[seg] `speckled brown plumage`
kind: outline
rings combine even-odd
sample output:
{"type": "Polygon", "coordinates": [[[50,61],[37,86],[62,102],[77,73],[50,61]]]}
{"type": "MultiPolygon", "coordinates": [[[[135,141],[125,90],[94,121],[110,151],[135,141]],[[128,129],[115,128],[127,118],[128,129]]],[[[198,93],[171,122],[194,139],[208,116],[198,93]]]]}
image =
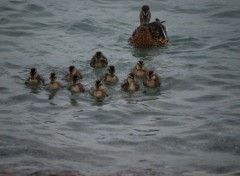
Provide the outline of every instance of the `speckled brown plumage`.
{"type": "Polygon", "coordinates": [[[168,44],[168,39],[164,38],[161,34],[158,28],[155,28],[151,26],[146,25],[142,25],[135,29],[135,30],[132,35],[129,39],[129,44],[130,44],[136,47],[159,47],[164,46],[167,42],[168,44]]]}
{"type": "Polygon", "coordinates": [[[146,25],[142,25],[140,26],[136,29],[135,30],[132,35],[129,39],[129,43],[137,47],[153,47],[154,45],[154,41],[149,30],[148,26],[146,25]]]}
{"type": "Polygon", "coordinates": [[[133,34],[132,34],[128,40],[129,44],[130,44],[136,47],[147,47],[145,48],[152,47],[160,47],[164,45],[168,42],[168,39],[166,29],[164,25],[162,23],[166,21],[161,22],[157,17],[154,22],[150,23],[151,14],[150,9],[148,5],[143,5],[145,6],[142,6],[139,17],[140,21],[140,26],[134,30],[133,34]]]}

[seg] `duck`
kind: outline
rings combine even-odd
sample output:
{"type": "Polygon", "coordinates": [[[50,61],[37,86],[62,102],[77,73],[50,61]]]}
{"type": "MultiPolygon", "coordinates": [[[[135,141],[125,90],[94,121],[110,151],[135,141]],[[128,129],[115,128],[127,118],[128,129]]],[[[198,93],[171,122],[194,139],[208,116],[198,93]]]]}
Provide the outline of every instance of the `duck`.
{"type": "Polygon", "coordinates": [[[79,78],[80,79],[78,75],[73,75],[72,78],[72,83],[69,87],[68,89],[73,92],[84,92],[85,90],[84,86],[79,82],[79,78]]]}
{"type": "Polygon", "coordinates": [[[96,86],[91,88],[89,94],[90,92],[90,95],[95,97],[99,99],[109,96],[109,95],[105,89],[104,88],[103,84],[101,80],[96,80],[95,85],[96,86]]]}
{"type": "Polygon", "coordinates": [[[79,79],[82,79],[82,75],[81,74],[75,66],[71,65],[72,66],[69,66],[67,74],[64,76],[64,79],[70,81],[74,78],[72,77],[76,75],[79,79]]]}
{"type": "Polygon", "coordinates": [[[97,51],[93,57],[92,58],[90,62],[90,66],[94,68],[100,68],[107,67],[108,63],[108,61],[106,57],[105,57],[101,51],[97,51]]]}
{"type": "Polygon", "coordinates": [[[139,90],[140,86],[139,85],[135,80],[134,78],[134,74],[132,73],[130,73],[121,86],[124,91],[135,91],[139,90]]]}
{"type": "Polygon", "coordinates": [[[57,79],[56,73],[52,72],[50,75],[49,80],[50,78],[50,83],[48,84],[48,88],[51,90],[57,90],[61,88],[63,88],[63,87],[57,79]]]}
{"type": "Polygon", "coordinates": [[[154,47],[160,47],[165,45],[168,41],[168,37],[166,33],[166,28],[158,18],[156,18],[154,22],[150,23],[151,16],[150,7],[147,5],[143,5],[140,12],[139,16],[140,20],[140,26],[136,28],[128,40],[129,44],[130,44],[136,47],[143,47],[147,48],[154,47]]]}
{"type": "Polygon", "coordinates": [[[160,87],[161,85],[160,77],[153,71],[151,69],[148,73],[148,75],[144,81],[143,80],[143,85],[147,87],[152,88],[160,87]]]}
{"type": "Polygon", "coordinates": [[[145,66],[143,61],[141,60],[139,61],[138,61],[136,65],[133,67],[132,72],[133,73],[135,77],[141,78],[145,78],[147,76],[148,70],[145,66]]]}
{"type": "Polygon", "coordinates": [[[115,67],[112,65],[111,64],[108,68],[108,72],[106,73],[105,74],[102,79],[105,83],[116,84],[117,83],[119,79],[117,75],[116,77],[115,71],[115,67]]]}
{"type": "Polygon", "coordinates": [[[44,85],[45,81],[41,75],[39,75],[36,68],[31,68],[30,71],[29,76],[25,82],[25,84],[36,85],[44,85]]]}

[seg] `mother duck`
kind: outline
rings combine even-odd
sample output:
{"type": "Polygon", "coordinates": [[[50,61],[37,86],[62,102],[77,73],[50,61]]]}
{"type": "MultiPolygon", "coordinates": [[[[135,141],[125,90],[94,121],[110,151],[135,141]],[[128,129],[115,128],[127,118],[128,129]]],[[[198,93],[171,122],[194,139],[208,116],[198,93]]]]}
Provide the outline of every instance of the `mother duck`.
{"type": "Polygon", "coordinates": [[[140,19],[140,26],[136,29],[134,31],[132,35],[128,40],[129,44],[130,44],[137,47],[159,47],[163,46],[168,42],[168,38],[165,26],[162,23],[165,21],[161,22],[157,17],[154,22],[150,23],[151,14],[150,9],[148,5],[144,5],[141,10],[140,13],[139,17],[140,19]]]}

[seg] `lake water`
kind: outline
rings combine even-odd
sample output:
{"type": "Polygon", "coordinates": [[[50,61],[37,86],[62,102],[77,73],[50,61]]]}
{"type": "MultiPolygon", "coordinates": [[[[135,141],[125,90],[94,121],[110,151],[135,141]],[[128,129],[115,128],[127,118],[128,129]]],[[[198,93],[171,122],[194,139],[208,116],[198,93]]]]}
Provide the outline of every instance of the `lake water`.
{"type": "Polygon", "coordinates": [[[202,172],[215,174],[238,172],[240,168],[240,65],[239,57],[240,53],[240,1],[234,0],[206,0],[196,1],[188,0],[184,1],[172,0],[131,1],[91,0],[87,1],[77,0],[41,0],[1,0],[0,5],[0,122],[0,171],[6,169],[31,172],[41,170],[75,170],[88,175],[118,172],[129,170],[140,172],[150,170],[165,174],[171,173],[202,172]],[[134,48],[127,43],[128,38],[139,24],[139,13],[141,6],[147,3],[151,7],[152,21],[157,17],[161,20],[165,20],[170,40],[169,44],[163,48],[145,49],[134,48]],[[67,84],[62,78],[70,65],[74,65],[81,70],[83,76],[82,83],[87,90],[84,94],[72,95],[66,88],[58,91],[49,101],[50,92],[44,88],[33,88],[26,86],[24,82],[28,75],[30,68],[36,67],[39,72],[47,81],[51,72],[56,72],[60,81],[65,85],[67,84]],[[115,65],[117,74],[121,82],[115,86],[106,86],[111,96],[103,101],[97,101],[88,94],[88,90],[94,85],[95,80],[105,73],[106,69],[92,69],[89,64],[91,58],[97,50],[102,51],[108,59],[109,64],[115,65]],[[141,85],[140,91],[133,93],[122,92],[120,84],[127,76],[131,69],[139,59],[144,60],[146,66],[150,69],[154,69],[161,77],[162,85],[159,91],[146,89],[141,85]]]}

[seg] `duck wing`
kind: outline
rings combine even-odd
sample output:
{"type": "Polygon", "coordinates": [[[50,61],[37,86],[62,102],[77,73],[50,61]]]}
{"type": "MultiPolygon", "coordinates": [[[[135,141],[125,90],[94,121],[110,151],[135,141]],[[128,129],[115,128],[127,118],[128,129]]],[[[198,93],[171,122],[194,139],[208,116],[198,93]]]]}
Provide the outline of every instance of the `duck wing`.
{"type": "Polygon", "coordinates": [[[149,23],[149,29],[151,34],[153,38],[153,39],[157,40],[163,38],[163,39],[167,39],[168,38],[167,35],[166,27],[161,23],[157,22],[151,22],[153,23],[149,23]]]}

